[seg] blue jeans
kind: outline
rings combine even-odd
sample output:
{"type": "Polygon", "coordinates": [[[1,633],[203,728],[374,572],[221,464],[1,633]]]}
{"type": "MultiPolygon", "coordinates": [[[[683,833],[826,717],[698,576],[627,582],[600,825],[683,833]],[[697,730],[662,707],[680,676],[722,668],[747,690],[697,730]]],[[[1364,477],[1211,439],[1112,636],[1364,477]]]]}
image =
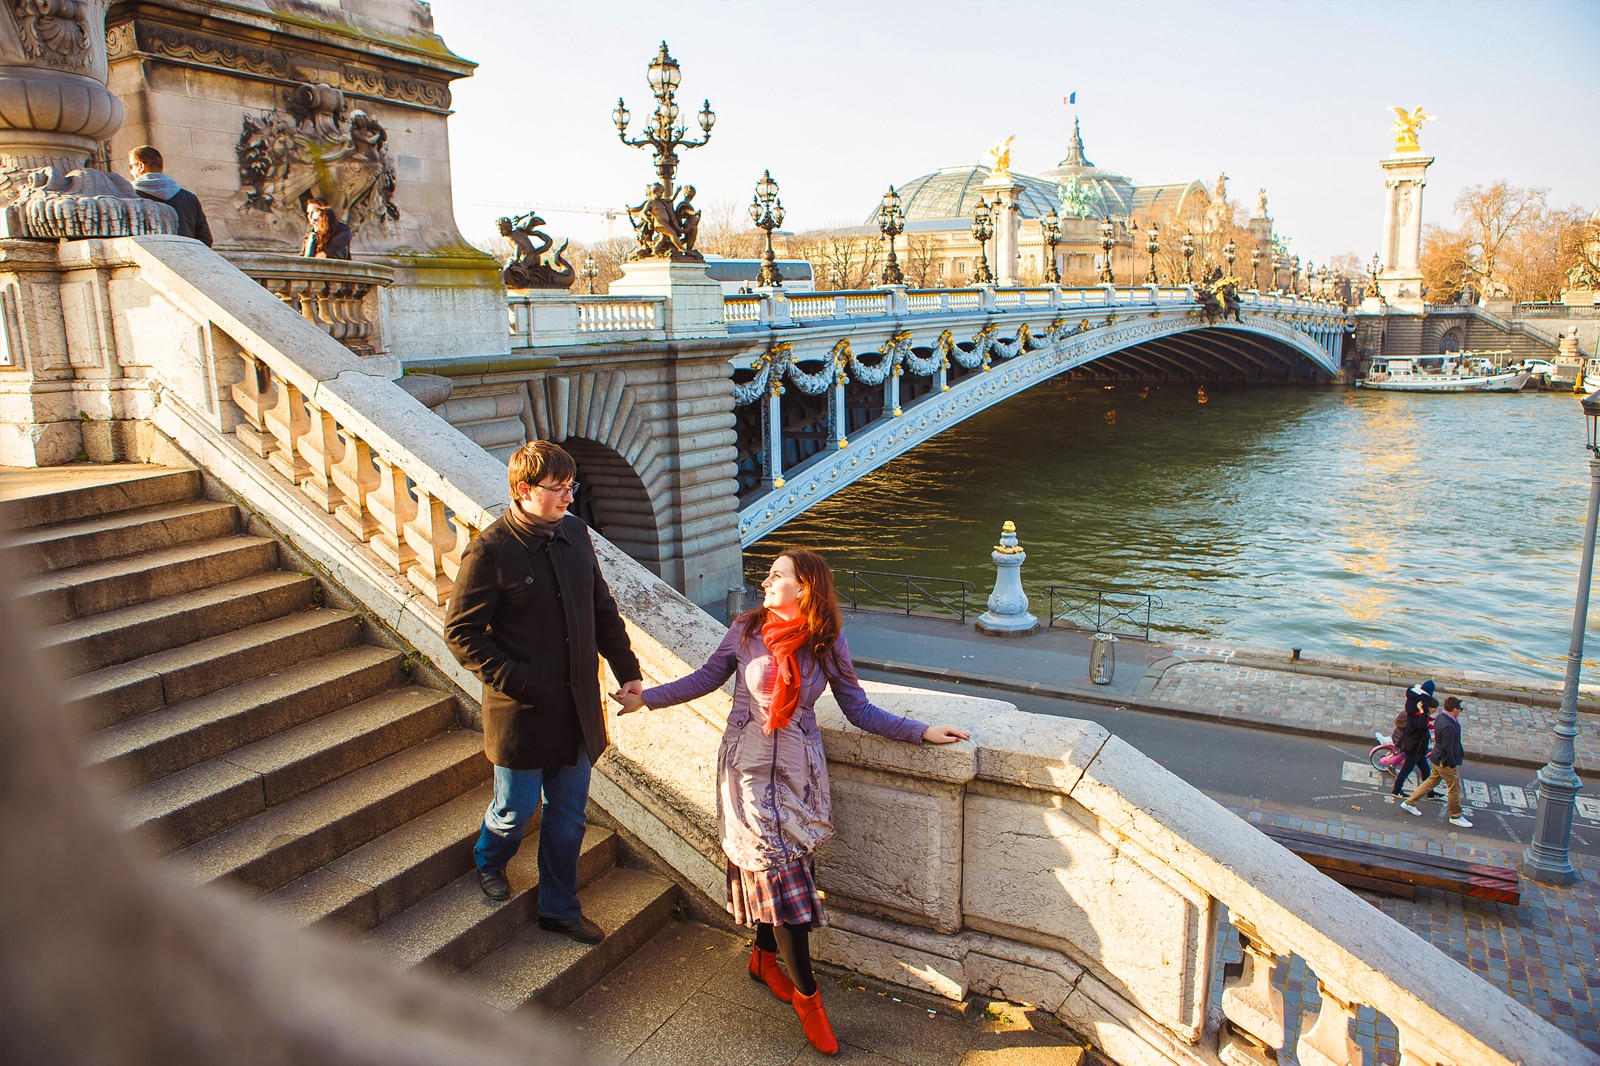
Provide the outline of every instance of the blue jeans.
{"type": "Polygon", "coordinates": [[[538,851],[540,916],[565,921],[577,920],[582,914],[577,894],[579,857],[586,824],[585,813],[592,769],[586,754],[580,750],[577,763],[551,772],[494,766],[494,796],[486,812],[483,826],[473,854],[479,870],[502,870],[519,849],[527,825],[543,799],[538,851]]]}

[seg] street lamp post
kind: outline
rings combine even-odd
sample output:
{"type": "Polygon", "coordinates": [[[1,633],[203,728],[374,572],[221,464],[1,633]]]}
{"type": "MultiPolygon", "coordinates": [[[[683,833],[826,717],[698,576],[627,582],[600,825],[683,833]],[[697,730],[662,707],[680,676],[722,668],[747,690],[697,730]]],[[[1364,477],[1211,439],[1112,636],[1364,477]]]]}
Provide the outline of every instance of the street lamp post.
{"type": "Polygon", "coordinates": [[[1108,216],[1101,224],[1101,244],[1103,251],[1102,265],[1099,277],[1100,282],[1104,284],[1115,284],[1111,258],[1114,242],[1114,225],[1108,216]]]}
{"type": "Polygon", "coordinates": [[[1600,510],[1600,390],[1581,400],[1587,427],[1586,448],[1589,452],[1590,492],[1573,621],[1561,701],[1553,731],[1555,738],[1550,759],[1538,772],[1536,821],[1529,847],[1523,853],[1522,872],[1530,878],[1547,883],[1570,884],[1578,879],[1570,858],[1569,843],[1574,802],[1582,783],[1574,771],[1578,692],[1593,567],[1597,522],[1600,510]]]}
{"type": "Polygon", "coordinates": [[[1271,280],[1271,285],[1270,290],[1274,295],[1281,291],[1279,285],[1279,273],[1282,260],[1275,249],[1270,258],[1271,280]]]}
{"type": "Polygon", "coordinates": [[[987,261],[985,245],[993,237],[992,214],[988,203],[981,196],[979,203],[973,214],[971,233],[980,245],[980,261],[972,279],[975,285],[993,284],[994,278],[987,261]]]}
{"type": "Polygon", "coordinates": [[[1378,284],[1378,280],[1381,269],[1381,261],[1378,254],[1374,253],[1369,266],[1369,283],[1364,293],[1365,297],[1380,297],[1380,290],[1378,284]]]}
{"type": "Polygon", "coordinates": [[[1237,257],[1237,246],[1231,236],[1222,250],[1226,265],[1226,275],[1231,278],[1233,275],[1233,265],[1237,257]]]}
{"type": "Polygon", "coordinates": [[[1183,258],[1183,278],[1185,284],[1192,285],[1194,280],[1192,273],[1192,258],[1195,253],[1194,237],[1191,232],[1186,232],[1180,239],[1180,245],[1183,258]]]}
{"type": "Polygon", "coordinates": [[[1047,284],[1059,285],[1062,281],[1056,258],[1056,250],[1061,240],[1061,234],[1058,216],[1052,213],[1041,218],[1042,238],[1047,250],[1047,262],[1045,274],[1045,280],[1047,284]]]}
{"type": "Polygon", "coordinates": [[[1293,291],[1293,295],[1297,297],[1300,295],[1300,257],[1297,255],[1292,258],[1291,273],[1291,283],[1293,291]]]}
{"type": "Polygon", "coordinates": [[[1146,232],[1146,249],[1149,255],[1149,266],[1145,280],[1146,285],[1159,285],[1159,278],[1156,267],[1157,255],[1159,251],[1159,229],[1157,223],[1151,222],[1149,228],[1146,232]]]}
{"type": "Polygon", "coordinates": [[[883,284],[895,286],[904,285],[904,277],[896,257],[895,238],[904,231],[904,216],[900,197],[891,184],[881,201],[878,213],[878,222],[881,232],[889,239],[889,250],[883,273],[883,284]]]}
{"type": "Polygon", "coordinates": [[[765,249],[756,282],[758,287],[780,287],[783,279],[776,263],[772,240],[772,231],[783,223],[785,213],[778,196],[779,190],[777,182],[771,178],[769,170],[764,170],[763,177],[756,185],[748,212],[755,226],[765,232],[765,249]]]}
{"type": "Polygon", "coordinates": [[[594,295],[594,283],[600,271],[593,255],[587,255],[580,273],[581,277],[586,281],[588,294],[594,295]]]}
{"type": "MultiPolygon", "coordinates": [[[[667,44],[663,40],[658,54],[648,66],[647,81],[657,102],[652,120],[645,125],[639,138],[631,139],[626,135],[631,116],[621,97],[611,116],[620,139],[625,145],[653,149],[660,190],[651,189],[652,197],[645,203],[664,202],[669,213],[676,191],[673,180],[679,164],[677,150],[698,147],[708,143],[716,117],[707,99],[696,117],[704,135],[699,141],[686,137],[686,127],[676,124],[681,111],[675,101],[675,91],[681,80],[679,63],[668,52],[667,44]]],[[[681,246],[681,254],[691,259],[699,259],[700,255],[694,248],[694,236],[692,232],[672,234],[681,246]]],[[[659,249],[648,250],[641,241],[641,248],[635,252],[635,257],[669,254],[659,249]]],[[[686,188],[685,201],[678,209],[687,208],[691,192],[686,188]]]]}
{"type": "Polygon", "coordinates": [[[1261,260],[1261,250],[1258,245],[1257,247],[1252,248],[1250,257],[1252,274],[1252,291],[1259,292],[1259,268],[1261,260]]]}

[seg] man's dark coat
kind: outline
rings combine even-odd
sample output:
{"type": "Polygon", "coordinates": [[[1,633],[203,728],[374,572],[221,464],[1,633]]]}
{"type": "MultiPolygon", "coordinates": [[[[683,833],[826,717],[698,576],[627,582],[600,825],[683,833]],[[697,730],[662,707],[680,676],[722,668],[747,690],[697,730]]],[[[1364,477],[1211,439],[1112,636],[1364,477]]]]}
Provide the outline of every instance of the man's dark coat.
{"type": "Polygon", "coordinates": [[[486,753],[492,764],[517,769],[545,769],[569,763],[576,751],[573,715],[590,762],[598,760],[608,743],[600,692],[598,655],[603,654],[620,684],[642,677],[621,617],[599,568],[587,527],[578,517],[564,516],[548,541],[533,530],[512,506],[466,548],[448,610],[444,633],[453,655],[484,682],[483,711],[486,753]]]}

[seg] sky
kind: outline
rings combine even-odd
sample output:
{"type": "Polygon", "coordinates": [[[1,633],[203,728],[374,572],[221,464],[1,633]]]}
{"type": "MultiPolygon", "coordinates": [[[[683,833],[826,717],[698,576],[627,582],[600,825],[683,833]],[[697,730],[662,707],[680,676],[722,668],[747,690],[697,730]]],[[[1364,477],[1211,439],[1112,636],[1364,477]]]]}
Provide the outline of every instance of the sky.
{"type": "Polygon", "coordinates": [[[788,231],[862,223],[887,188],[941,167],[980,163],[991,145],[1013,135],[1012,170],[1038,174],[1063,158],[1076,114],[1091,162],[1147,185],[1230,175],[1230,197],[1253,209],[1257,187],[1266,188],[1277,230],[1313,262],[1350,251],[1364,261],[1379,248],[1384,191],[1379,159],[1391,152],[1391,106],[1423,106],[1438,119],[1422,126],[1421,147],[1437,159],[1428,173],[1423,222],[1455,225],[1451,206],[1462,188],[1498,180],[1549,187],[1552,205],[1600,204],[1600,2],[1589,0],[970,0],[652,0],[433,0],[436,30],[453,52],[480,64],[474,76],[455,82],[450,130],[456,215],[463,235],[481,241],[514,205],[539,208],[557,239],[595,240],[607,235],[600,215],[557,211],[556,207],[616,208],[639,203],[654,173],[649,150],[622,146],[609,117],[620,95],[633,115],[632,136],[654,107],[644,75],[663,38],[683,69],[677,101],[688,123],[707,97],[718,117],[709,145],[680,153],[679,181],[696,185],[701,207],[748,199],[765,169],[779,182],[788,231]]]}

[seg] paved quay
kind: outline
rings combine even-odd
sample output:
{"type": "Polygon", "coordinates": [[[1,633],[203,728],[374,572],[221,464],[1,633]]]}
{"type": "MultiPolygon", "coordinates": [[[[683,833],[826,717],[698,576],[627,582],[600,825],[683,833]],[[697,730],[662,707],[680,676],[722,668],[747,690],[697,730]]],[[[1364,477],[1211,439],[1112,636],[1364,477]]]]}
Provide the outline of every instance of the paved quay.
{"type": "MultiPolygon", "coordinates": [[[[1042,630],[1024,637],[985,637],[952,619],[870,612],[845,612],[845,629],[854,659],[863,667],[904,675],[972,683],[999,690],[1060,697],[1186,717],[1214,718],[1238,724],[1371,744],[1375,730],[1388,736],[1405,687],[1431,675],[1438,683],[1438,696],[1457,695],[1465,700],[1464,734],[1468,755],[1536,769],[1548,762],[1560,686],[1467,673],[1426,672],[1424,668],[1322,655],[1293,660],[1289,651],[1159,643],[1119,635],[1111,685],[1089,682],[1090,633],[1078,630],[1042,630]]],[[[1576,768],[1582,773],[1600,773],[1600,705],[1586,686],[1579,708],[1576,768]]]]}

